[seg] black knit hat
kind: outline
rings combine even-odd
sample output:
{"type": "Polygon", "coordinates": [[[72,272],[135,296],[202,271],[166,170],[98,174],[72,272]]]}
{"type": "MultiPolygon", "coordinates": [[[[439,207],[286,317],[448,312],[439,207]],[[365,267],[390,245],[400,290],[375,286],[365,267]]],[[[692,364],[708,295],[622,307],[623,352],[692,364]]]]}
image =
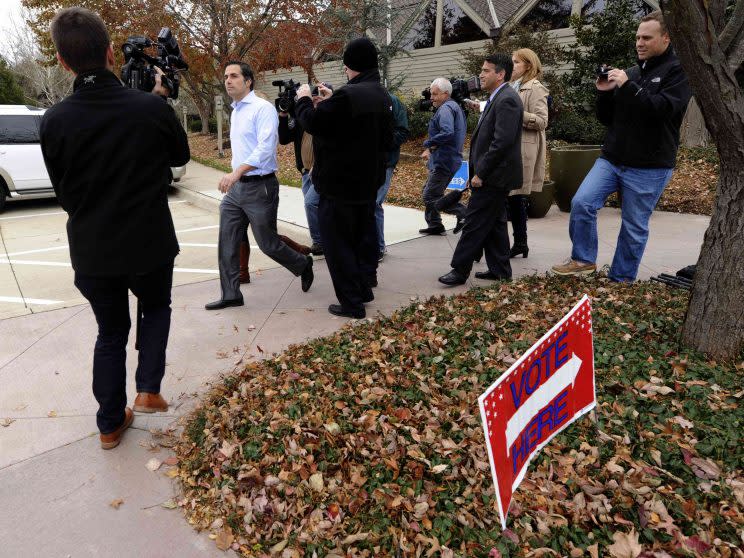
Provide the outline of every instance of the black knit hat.
{"type": "Polygon", "coordinates": [[[343,61],[344,65],[350,69],[358,72],[362,72],[378,68],[378,52],[375,46],[370,39],[363,37],[350,41],[344,50],[343,61]]]}

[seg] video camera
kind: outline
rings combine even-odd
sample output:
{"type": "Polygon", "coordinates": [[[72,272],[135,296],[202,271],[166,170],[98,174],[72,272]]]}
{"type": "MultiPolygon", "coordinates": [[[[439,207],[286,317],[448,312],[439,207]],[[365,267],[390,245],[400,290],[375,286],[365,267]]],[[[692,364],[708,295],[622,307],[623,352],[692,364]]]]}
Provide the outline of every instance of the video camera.
{"type": "Polygon", "coordinates": [[[170,90],[169,97],[174,99],[178,97],[180,78],[178,71],[188,70],[188,65],[182,57],[178,43],[168,27],[163,27],[158,35],[156,44],[147,37],[137,36],[131,36],[121,47],[126,61],[121,70],[121,78],[124,83],[131,88],[149,92],[155,87],[155,66],[161,69],[164,74],[161,79],[162,85],[170,90]],[[145,49],[157,46],[157,57],[147,55],[145,49]]]}
{"type": "MultiPolygon", "coordinates": [[[[277,111],[294,115],[295,102],[297,91],[302,84],[291,79],[288,80],[276,80],[272,81],[272,85],[279,88],[278,96],[275,100],[275,106],[277,111]]],[[[311,89],[311,96],[318,96],[318,87],[316,86],[311,89]]]]}
{"type": "MultiPolygon", "coordinates": [[[[450,81],[452,85],[452,91],[450,98],[460,105],[463,110],[468,110],[464,100],[470,99],[470,94],[481,90],[480,80],[478,76],[473,76],[467,79],[451,78],[450,81]]],[[[428,87],[421,92],[422,99],[419,102],[418,109],[422,111],[429,111],[433,109],[433,103],[431,100],[431,91],[428,87]]]]}

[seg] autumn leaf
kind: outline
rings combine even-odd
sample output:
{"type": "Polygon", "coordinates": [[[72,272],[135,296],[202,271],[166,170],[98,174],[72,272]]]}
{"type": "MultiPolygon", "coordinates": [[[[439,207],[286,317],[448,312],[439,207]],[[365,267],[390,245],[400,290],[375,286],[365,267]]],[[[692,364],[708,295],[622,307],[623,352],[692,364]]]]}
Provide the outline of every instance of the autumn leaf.
{"type": "Polygon", "coordinates": [[[638,542],[638,535],[633,528],[630,533],[617,532],[613,534],[613,539],[614,543],[607,548],[610,554],[614,558],[635,558],[643,551],[642,547],[638,542]]]}
{"type": "Polygon", "coordinates": [[[113,500],[108,504],[113,508],[118,510],[120,506],[124,503],[124,499],[118,498],[113,500]]]}

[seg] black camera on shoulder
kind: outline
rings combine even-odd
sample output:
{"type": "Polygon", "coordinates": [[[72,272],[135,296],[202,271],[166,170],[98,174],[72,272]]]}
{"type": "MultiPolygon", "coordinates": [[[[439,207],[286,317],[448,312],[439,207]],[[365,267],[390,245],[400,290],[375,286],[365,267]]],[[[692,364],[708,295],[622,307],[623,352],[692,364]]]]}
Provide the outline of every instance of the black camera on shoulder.
{"type": "MultiPolygon", "coordinates": [[[[478,76],[473,76],[467,79],[453,78],[449,79],[452,86],[452,91],[450,98],[460,105],[463,110],[467,110],[465,100],[471,98],[471,94],[481,90],[480,80],[478,76]]],[[[428,87],[421,92],[422,99],[419,102],[418,109],[422,111],[429,111],[434,109],[431,99],[431,91],[428,87]]]]}
{"type": "Polygon", "coordinates": [[[168,27],[163,27],[159,32],[156,43],[147,37],[139,36],[130,36],[122,46],[125,62],[121,70],[121,79],[128,87],[148,92],[152,91],[155,86],[156,67],[160,68],[164,74],[161,79],[162,85],[170,90],[169,97],[174,99],[178,97],[180,81],[179,71],[188,70],[188,65],[182,57],[178,43],[168,27]],[[153,57],[146,53],[145,49],[157,46],[157,56],[153,57]]]}
{"type": "MultiPolygon", "coordinates": [[[[279,88],[279,92],[277,97],[275,100],[275,106],[277,111],[294,115],[294,111],[296,100],[297,91],[302,84],[291,79],[287,80],[276,80],[272,81],[272,85],[279,88]]],[[[318,87],[316,86],[311,89],[311,96],[318,96],[318,87]]]]}

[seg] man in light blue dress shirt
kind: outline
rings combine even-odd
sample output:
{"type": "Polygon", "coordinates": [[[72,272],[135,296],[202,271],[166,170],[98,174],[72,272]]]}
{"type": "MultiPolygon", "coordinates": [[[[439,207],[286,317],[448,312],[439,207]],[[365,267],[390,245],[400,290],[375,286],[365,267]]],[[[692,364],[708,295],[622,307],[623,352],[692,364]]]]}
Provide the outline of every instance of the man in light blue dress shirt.
{"type": "Polygon", "coordinates": [[[279,183],[275,173],[277,169],[278,117],[274,105],[258,97],[253,90],[254,76],[250,66],[243,62],[228,62],[224,73],[226,92],[233,99],[230,132],[233,171],[223,176],[219,183],[219,190],[225,194],[220,206],[220,223],[218,255],[221,289],[221,298],[204,306],[208,311],[243,305],[239,279],[239,246],[249,223],[260,250],[297,276],[301,276],[301,287],[305,293],[313,283],[312,259],[293,250],[280,240],[277,231],[277,214],[279,198],[279,183]]]}

